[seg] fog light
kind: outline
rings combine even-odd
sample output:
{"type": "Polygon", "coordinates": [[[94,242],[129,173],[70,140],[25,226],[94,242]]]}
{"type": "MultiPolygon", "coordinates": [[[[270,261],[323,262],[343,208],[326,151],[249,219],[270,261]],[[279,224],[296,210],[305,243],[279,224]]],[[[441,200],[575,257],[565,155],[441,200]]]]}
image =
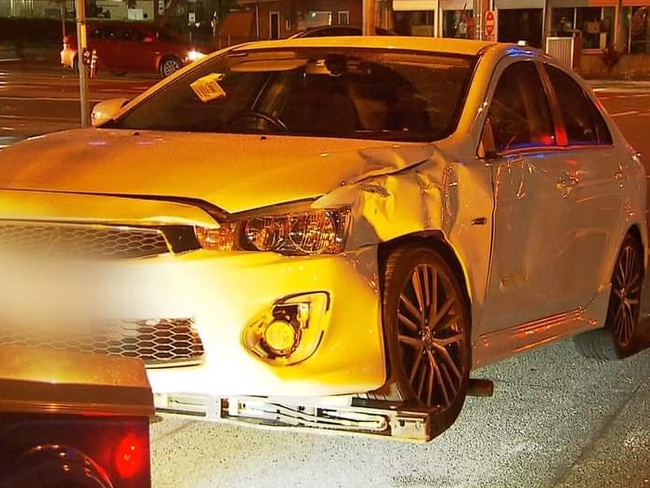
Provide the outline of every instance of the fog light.
{"type": "Polygon", "coordinates": [[[296,344],[296,333],[292,325],[285,321],[277,320],[270,323],[265,330],[263,336],[266,344],[272,351],[278,355],[286,355],[290,354],[296,344]]]}
{"type": "Polygon", "coordinates": [[[324,333],[324,329],[329,320],[330,310],[330,298],[328,293],[324,291],[315,291],[302,294],[292,295],[278,300],[260,313],[250,322],[246,325],[242,332],[242,345],[258,359],[279,366],[284,366],[298,363],[307,359],[315,352],[321,342],[324,333]]]}

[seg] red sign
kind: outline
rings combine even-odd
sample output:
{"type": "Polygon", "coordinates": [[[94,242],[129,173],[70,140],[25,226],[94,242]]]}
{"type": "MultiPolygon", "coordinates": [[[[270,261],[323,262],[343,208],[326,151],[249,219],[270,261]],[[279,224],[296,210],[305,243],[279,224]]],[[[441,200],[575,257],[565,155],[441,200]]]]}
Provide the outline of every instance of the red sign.
{"type": "Polygon", "coordinates": [[[488,9],[485,13],[485,34],[489,37],[490,37],[494,34],[495,28],[495,15],[494,11],[488,9]]]}

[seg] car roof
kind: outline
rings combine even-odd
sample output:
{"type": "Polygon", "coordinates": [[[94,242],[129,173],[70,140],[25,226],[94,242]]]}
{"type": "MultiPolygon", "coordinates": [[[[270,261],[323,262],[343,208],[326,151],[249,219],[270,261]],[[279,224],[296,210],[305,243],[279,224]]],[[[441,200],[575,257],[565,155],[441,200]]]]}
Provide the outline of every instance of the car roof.
{"type": "MultiPolygon", "coordinates": [[[[413,50],[475,56],[488,47],[497,45],[497,43],[484,41],[446,38],[389,36],[338,36],[334,37],[307,37],[267,41],[260,41],[243,44],[234,48],[233,52],[240,50],[303,47],[316,47],[335,48],[339,47],[356,48],[384,48],[413,50]]],[[[500,46],[516,47],[516,45],[503,44],[500,46]]]]}

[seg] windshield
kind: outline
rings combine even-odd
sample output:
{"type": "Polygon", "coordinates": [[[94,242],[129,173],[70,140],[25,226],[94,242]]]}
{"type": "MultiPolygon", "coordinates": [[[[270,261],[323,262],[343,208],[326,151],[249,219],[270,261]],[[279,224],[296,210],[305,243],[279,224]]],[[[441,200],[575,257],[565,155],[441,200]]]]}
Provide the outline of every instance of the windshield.
{"type": "Polygon", "coordinates": [[[380,139],[403,141],[430,141],[444,138],[453,132],[464,100],[474,61],[474,57],[372,49],[297,48],[288,50],[237,50],[201,63],[170,84],[162,88],[114,121],[107,123],[104,127],[151,130],[227,133],[280,133],[311,136],[380,139]]]}

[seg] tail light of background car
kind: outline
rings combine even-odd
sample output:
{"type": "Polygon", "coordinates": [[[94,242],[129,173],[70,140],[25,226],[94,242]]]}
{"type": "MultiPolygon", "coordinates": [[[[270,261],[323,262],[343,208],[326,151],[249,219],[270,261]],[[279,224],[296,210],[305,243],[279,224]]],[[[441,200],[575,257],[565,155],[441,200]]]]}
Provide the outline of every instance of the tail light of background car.
{"type": "Polygon", "coordinates": [[[114,453],[114,468],[119,477],[123,479],[129,479],[141,473],[144,469],[148,469],[149,463],[149,448],[147,440],[134,434],[127,434],[118,443],[114,453]]]}
{"type": "Polygon", "coordinates": [[[62,41],[63,43],[63,49],[65,50],[69,48],[69,43],[70,39],[69,36],[64,36],[62,41]]]}

